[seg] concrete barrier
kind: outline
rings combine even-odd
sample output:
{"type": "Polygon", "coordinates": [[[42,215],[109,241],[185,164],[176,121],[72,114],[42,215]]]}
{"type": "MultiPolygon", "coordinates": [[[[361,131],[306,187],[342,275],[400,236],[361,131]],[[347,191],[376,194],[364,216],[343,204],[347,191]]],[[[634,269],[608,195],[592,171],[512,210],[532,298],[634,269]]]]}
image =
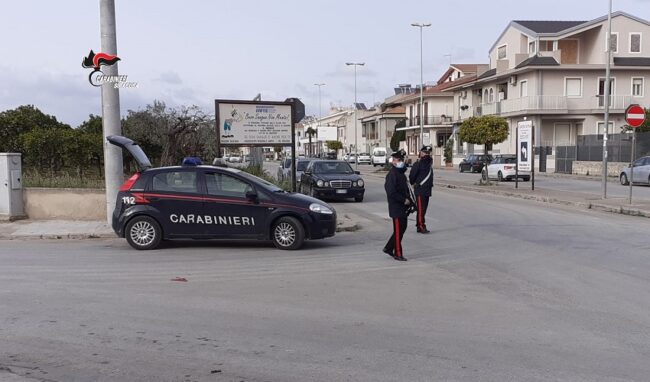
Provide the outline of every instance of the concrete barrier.
{"type": "Polygon", "coordinates": [[[92,220],[106,221],[106,206],[105,191],[96,189],[38,188],[25,188],[23,195],[25,211],[30,220],[31,219],[92,220]]]}
{"type": "MultiPolygon", "coordinates": [[[[602,174],[602,161],[574,161],[572,167],[572,173],[575,175],[598,175],[602,174]]],[[[608,162],[607,167],[608,172],[608,176],[613,177],[618,177],[621,172],[623,168],[627,167],[630,163],[614,162],[608,162]]]]}

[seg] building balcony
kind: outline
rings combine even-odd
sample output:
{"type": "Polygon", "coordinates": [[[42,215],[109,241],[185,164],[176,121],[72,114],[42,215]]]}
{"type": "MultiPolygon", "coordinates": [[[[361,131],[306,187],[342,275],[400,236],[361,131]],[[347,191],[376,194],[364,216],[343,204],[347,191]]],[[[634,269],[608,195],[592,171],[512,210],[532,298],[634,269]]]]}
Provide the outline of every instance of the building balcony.
{"type": "MultiPolygon", "coordinates": [[[[423,117],[423,122],[422,120],[424,126],[449,125],[453,122],[453,116],[440,115],[438,116],[427,116],[423,117]]],[[[420,118],[421,117],[417,116],[410,119],[406,119],[406,127],[420,126],[420,118]]]]}
{"type": "MultiPolygon", "coordinates": [[[[629,106],[634,103],[634,98],[631,96],[619,96],[613,95],[609,97],[610,109],[621,110],[625,110],[629,106]]],[[[604,110],[606,101],[604,95],[597,95],[592,108],[595,109],[600,109],[604,110]]]]}
{"type": "Polygon", "coordinates": [[[467,106],[467,108],[463,110],[461,107],[459,115],[461,121],[469,118],[475,115],[475,111],[473,107],[471,106],[467,106]]]}
{"type": "Polygon", "coordinates": [[[503,114],[510,113],[538,111],[567,111],[567,97],[563,96],[528,96],[515,99],[504,100],[500,102],[501,106],[500,112],[503,114]]]}

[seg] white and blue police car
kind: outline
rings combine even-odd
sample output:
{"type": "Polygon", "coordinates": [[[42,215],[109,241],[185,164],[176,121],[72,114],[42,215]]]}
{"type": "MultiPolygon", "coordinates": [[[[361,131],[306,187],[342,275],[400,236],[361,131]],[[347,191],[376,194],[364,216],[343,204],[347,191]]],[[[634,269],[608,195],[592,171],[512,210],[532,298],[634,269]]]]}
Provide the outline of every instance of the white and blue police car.
{"type": "Polygon", "coordinates": [[[320,200],[304,195],[287,192],[264,180],[237,169],[202,165],[191,160],[181,166],[153,168],[148,158],[141,148],[130,139],[122,136],[109,136],[106,140],[130,153],[138,164],[139,170],[124,183],[119,191],[112,219],[112,227],[119,237],[124,237],[133,248],[140,250],[155,249],[163,240],[176,239],[197,239],[260,240],[271,241],[278,249],[293,250],[300,248],[306,239],[321,239],[335,235],[337,215],[335,209],[320,200]]]}

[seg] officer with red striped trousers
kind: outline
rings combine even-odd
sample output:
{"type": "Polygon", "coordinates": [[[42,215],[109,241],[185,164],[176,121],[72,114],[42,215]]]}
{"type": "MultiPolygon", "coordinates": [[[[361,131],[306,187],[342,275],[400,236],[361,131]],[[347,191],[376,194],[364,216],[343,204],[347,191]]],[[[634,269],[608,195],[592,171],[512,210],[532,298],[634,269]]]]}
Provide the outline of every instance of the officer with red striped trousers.
{"type": "Polygon", "coordinates": [[[403,254],[402,243],[403,236],[407,226],[407,218],[410,208],[414,203],[410,196],[407,179],[405,173],[407,169],[404,160],[406,154],[403,149],[391,154],[392,167],[386,177],[385,184],[385,190],[387,195],[389,211],[389,215],[392,219],[393,225],[393,233],[383,249],[383,252],[399,261],[407,261],[403,254]]]}
{"type": "Polygon", "coordinates": [[[434,176],[432,166],[432,156],[431,158],[432,147],[428,145],[421,147],[418,161],[412,167],[409,176],[409,180],[414,189],[414,193],[416,198],[416,207],[417,215],[416,224],[418,233],[426,234],[430,232],[426,226],[425,217],[432,192],[434,176]]]}

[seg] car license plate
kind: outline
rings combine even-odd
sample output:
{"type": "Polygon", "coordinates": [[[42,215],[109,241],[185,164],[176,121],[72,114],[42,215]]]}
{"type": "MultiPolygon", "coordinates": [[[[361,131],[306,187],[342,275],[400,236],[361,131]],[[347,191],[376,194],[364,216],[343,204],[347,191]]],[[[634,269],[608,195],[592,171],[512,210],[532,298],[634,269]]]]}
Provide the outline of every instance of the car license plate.
{"type": "Polygon", "coordinates": [[[343,189],[337,189],[336,192],[338,194],[346,194],[347,192],[347,190],[343,189]]]}

